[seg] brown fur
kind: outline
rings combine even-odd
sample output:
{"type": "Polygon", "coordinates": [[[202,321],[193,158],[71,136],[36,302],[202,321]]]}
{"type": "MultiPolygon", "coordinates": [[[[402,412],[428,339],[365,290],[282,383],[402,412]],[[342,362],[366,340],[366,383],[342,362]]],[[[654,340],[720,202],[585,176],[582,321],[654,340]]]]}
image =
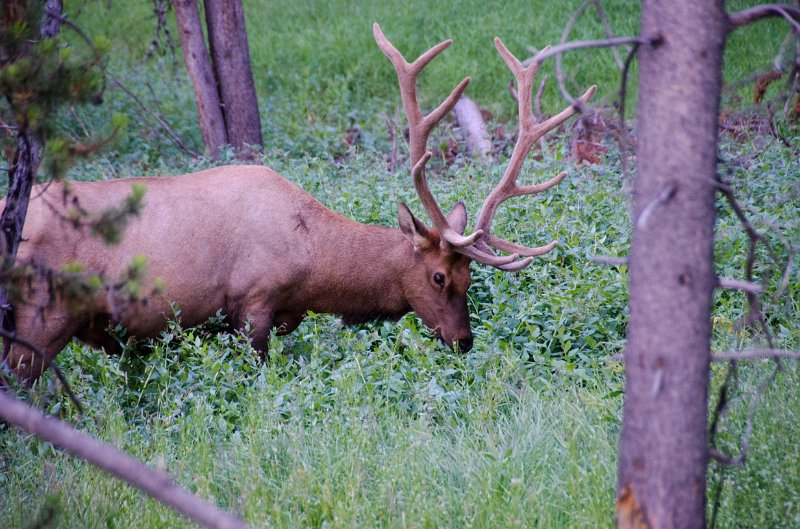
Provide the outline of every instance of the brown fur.
{"type": "MultiPolygon", "coordinates": [[[[109,279],[119,278],[137,253],[147,256],[146,292],[159,277],[166,287],[160,295],[124,309],[119,319],[130,335],[144,338],[157,336],[172,313],[169,302],[178,303],[183,324],[200,324],[221,308],[238,328],[250,320],[254,348],[264,352],[273,326],[281,334],[293,331],[309,310],[342,315],[347,323],[384,318],[396,319],[412,309],[448,345],[458,341],[465,350],[473,343],[465,295],[470,283],[469,259],[440,247],[438,234],[400,213],[402,230],[357,223],[331,211],[269,168],[256,166],[228,166],[170,178],[145,178],[69,183],[84,209],[99,213],[123,201],[135,181],[147,187],[142,213],[131,219],[119,245],[109,246],[83,230],[76,230],[64,218],[62,184],[34,188],[19,253],[20,260],[34,259],[55,270],[72,261],[82,262],[87,271],[102,272],[109,279]],[[437,271],[447,278],[444,289],[435,283],[433,276],[437,271]]],[[[36,284],[32,299],[14,304],[18,334],[46,353],[48,363],[75,336],[91,344],[111,350],[118,348],[105,330],[114,320],[107,296],[98,295],[89,310],[76,315],[59,302],[49,302],[45,284],[36,284]],[[47,307],[39,315],[36,306],[47,307]]],[[[29,382],[38,378],[46,364],[19,345],[13,347],[8,363],[29,382]]],[[[453,214],[467,220],[461,205],[453,214]]]]}

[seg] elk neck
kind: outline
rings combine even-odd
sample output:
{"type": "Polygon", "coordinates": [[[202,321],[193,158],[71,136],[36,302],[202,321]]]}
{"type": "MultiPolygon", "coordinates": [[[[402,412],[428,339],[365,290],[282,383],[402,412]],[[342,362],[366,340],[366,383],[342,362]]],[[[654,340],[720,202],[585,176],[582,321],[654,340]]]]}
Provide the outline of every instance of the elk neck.
{"type": "Polygon", "coordinates": [[[398,229],[358,223],[337,215],[335,221],[327,223],[324,231],[313,234],[313,256],[306,282],[308,310],[341,315],[346,323],[360,323],[375,320],[390,319],[395,320],[411,310],[404,292],[402,279],[413,262],[413,249],[410,243],[398,229]]]}

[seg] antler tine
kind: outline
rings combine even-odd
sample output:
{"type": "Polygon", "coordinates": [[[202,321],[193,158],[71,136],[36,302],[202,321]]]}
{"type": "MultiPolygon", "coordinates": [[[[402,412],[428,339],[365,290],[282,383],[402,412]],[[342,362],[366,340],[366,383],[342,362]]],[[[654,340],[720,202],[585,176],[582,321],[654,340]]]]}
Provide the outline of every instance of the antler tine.
{"type": "Polygon", "coordinates": [[[423,68],[452,43],[449,39],[429,49],[410,64],[384,35],[378,23],[374,23],[373,32],[377,45],[392,63],[397,73],[404,110],[409,123],[409,146],[414,186],[427,213],[434,226],[438,229],[443,240],[459,248],[473,244],[480,238],[483,232],[478,230],[468,237],[463,237],[451,227],[428,186],[425,174],[425,165],[432,153],[426,151],[428,137],[434,126],[450,111],[461,96],[472,78],[467,77],[460,82],[443,102],[427,115],[423,115],[418,102],[416,92],[416,78],[423,68]]]}
{"type": "MultiPolygon", "coordinates": [[[[541,64],[538,57],[550,48],[543,49],[531,65],[525,67],[509,50],[497,36],[494,40],[498,52],[513,74],[518,84],[519,126],[520,128],[517,141],[505,172],[501,180],[484,201],[474,231],[483,231],[484,235],[478,246],[483,248],[482,253],[490,252],[490,247],[528,257],[515,263],[498,268],[506,270],[523,268],[533,260],[529,257],[541,255],[550,251],[558,245],[557,241],[538,247],[527,247],[515,244],[492,235],[490,231],[492,220],[499,205],[510,197],[534,194],[539,193],[557,184],[565,178],[566,173],[562,173],[544,183],[533,185],[519,186],[516,181],[525,159],[536,141],[549,131],[555,128],[578,111],[575,104],[540,124],[536,125],[531,108],[533,80],[541,64]]],[[[597,86],[592,86],[579,98],[580,104],[587,102],[595,92],[597,86]]]]}
{"type": "Polygon", "coordinates": [[[414,166],[412,170],[412,175],[415,187],[422,203],[434,223],[440,231],[441,237],[455,247],[460,248],[472,245],[483,235],[483,231],[477,230],[468,236],[463,236],[451,228],[447,220],[442,213],[432,194],[428,190],[424,167],[433,154],[428,150],[414,166]],[[435,214],[441,215],[441,219],[437,221],[435,214]],[[429,192],[423,193],[418,190],[423,189],[429,192]]]}

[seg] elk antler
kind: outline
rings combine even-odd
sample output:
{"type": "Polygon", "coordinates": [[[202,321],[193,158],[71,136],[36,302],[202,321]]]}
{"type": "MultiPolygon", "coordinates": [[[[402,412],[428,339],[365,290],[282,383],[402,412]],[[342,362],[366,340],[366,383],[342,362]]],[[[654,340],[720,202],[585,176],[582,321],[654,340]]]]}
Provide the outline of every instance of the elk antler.
{"type": "Polygon", "coordinates": [[[472,78],[467,77],[461,81],[441,104],[427,115],[422,114],[416,95],[416,78],[423,68],[452,43],[449,39],[429,49],[412,63],[408,63],[403,56],[384,35],[379,25],[375,23],[372,28],[377,45],[392,63],[397,73],[404,110],[409,124],[409,145],[414,186],[429,217],[440,233],[442,240],[456,247],[462,247],[474,244],[483,233],[474,233],[466,238],[451,227],[428,187],[425,172],[425,165],[431,154],[425,152],[429,134],[435,125],[450,111],[466,88],[472,78]]]}
{"type": "MultiPolygon", "coordinates": [[[[379,47],[392,63],[397,73],[404,110],[409,122],[412,174],[415,188],[429,217],[441,234],[443,246],[449,244],[457,252],[481,263],[490,265],[506,271],[516,271],[529,265],[534,257],[551,251],[558,244],[556,240],[544,246],[528,248],[491,235],[491,223],[498,206],[508,198],[539,193],[559,183],[566,175],[565,171],[542,184],[519,186],[516,180],[526,157],[535,142],[546,133],[555,128],[577,112],[578,108],[573,105],[540,124],[535,123],[531,109],[531,99],[533,80],[541,63],[540,57],[548,48],[541,51],[530,66],[525,67],[507,49],[499,38],[494,38],[495,46],[517,80],[518,92],[520,132],[507,168],[500,182],[485,199],[473,233],[465,237],[451,227],[428,187],[425,172],[425,165],[432,155],[430,151],[425,152],[428,137],[432,129],[452,108],[470,81],[469,76],[458,84],[445,101],[427,116],[422,114],[416,96],[416,77],[430,61],[451,44],[453,40],[447,40],[431,48],[410,64],[388,40],[377,23],[373,25],[374,37],[379,47]],[[497,256],[492,248],[512,254],[507,256],[497,256]]],[[[576,101],[577,106],[586,103],[595,92],[597,86],[592,86],[576,101]]]]}
{"type": "MultiPolygon", "coordinates": [[[[572,105],[558,114],[539,124],[535,123],[531,108],[533,81],[542,62],[538,59],[549,47],[544,48],[529,66],[525,67],[505,46],[499,38],[495,37],[494,41],[496,48],[516,79],[517,85],[520,130],[510,161],[501,180],[484,201],[474,230],[483,232],[483,238],[475,244],[479,251],[494,256],[490,247],[503,251],[520,255],[527,258],[497,267],[511,272],[523,268],[532,262],[532,257],[547,253],[557,246],[557,241],[538,247],[527,247],[518,245],[497,237],[491,233],[491,223],[498,206],[510,197],[537,194],[559,183],[566,175],[565,171],[542,184],[519,186],[516,181],[524,162],[534,143],[546,133],[557,127],[578,111],[576,105],[572,105]]],[[[578,105],[586,103],[592,96],[597,88],[593,85],[578,99],[578,105]]],[[[492,262],[473,257],[476,261],[492,265],[492,262]]]]}

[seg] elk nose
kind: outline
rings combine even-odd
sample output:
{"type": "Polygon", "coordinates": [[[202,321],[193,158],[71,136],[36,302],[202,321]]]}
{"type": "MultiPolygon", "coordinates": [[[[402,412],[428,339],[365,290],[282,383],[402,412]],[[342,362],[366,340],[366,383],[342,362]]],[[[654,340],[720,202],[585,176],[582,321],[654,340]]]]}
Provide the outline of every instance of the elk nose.
{"type": "Polygon", "coordinates": [[[460,352],[464,353],[468,352],[472,348],[473,342],[473,338],[470,334],[470,336],[463,338],[459,339],[458,342],[460,352]]]}

